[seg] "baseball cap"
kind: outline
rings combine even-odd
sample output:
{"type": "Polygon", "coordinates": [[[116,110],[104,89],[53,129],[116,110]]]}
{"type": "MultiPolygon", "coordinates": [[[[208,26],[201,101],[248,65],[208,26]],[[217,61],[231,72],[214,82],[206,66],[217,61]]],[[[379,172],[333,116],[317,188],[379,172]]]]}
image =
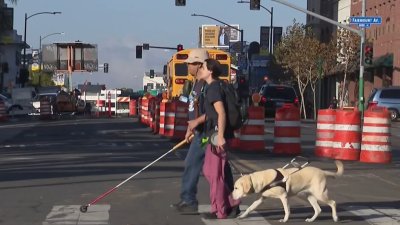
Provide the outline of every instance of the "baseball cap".
{"type": "Polygon", "coordinates": [[[197,62],[204,63],[205,60],[209,58],[209,54],[208,53],[205,49],[199,48],[195,49],[192,49],[190,52],[188,58],[184,61],[187,63],[195,63],[197,62]]]}

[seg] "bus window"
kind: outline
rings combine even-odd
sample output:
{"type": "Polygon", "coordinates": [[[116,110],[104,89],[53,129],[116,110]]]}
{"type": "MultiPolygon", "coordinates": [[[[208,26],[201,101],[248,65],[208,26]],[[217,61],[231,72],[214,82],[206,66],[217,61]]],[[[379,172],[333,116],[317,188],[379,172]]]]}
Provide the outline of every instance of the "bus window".
{"type": "Polygon", "coordinates": [[[221,64],[221,76],[225,77],[229,75],[230,74],[229,71],[229,66],[226,64],[221,64]]]}
{"type": "Polygon", "coordinates": [[[188,74],[188,68],[186,63],[176,63],[175,66],[175,75],[178,76],[187,76],[188,74]]]}

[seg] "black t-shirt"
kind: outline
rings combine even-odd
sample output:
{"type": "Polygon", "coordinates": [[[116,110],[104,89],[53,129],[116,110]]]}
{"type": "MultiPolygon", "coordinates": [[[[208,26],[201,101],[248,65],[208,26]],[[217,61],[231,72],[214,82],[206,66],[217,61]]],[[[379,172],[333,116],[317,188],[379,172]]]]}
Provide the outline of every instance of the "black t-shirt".
{"type": "MultiPolygon", "coordinates": [[[[205,101],[204,106],[206,117],[206,125],[205,130],[207,135],[211,135],[215,130],[216,132],[216,128],[218,125],[218,115],[214,107],[214,103],[219,101],[223,102],[224,98],[222,90],[220,85],[220,81],[215,81],[205,87],[205,101]]],[[[224,137],[227,139],[233,138],[234,136],[233,130],[229,128],[228,124],[226,124],[225,127],[224,137]]],[[[225,108],[225,113],[229,113],[226,110],[225,108]]],[[[227,119],[226,123],[228,123],[227,119]]]]}

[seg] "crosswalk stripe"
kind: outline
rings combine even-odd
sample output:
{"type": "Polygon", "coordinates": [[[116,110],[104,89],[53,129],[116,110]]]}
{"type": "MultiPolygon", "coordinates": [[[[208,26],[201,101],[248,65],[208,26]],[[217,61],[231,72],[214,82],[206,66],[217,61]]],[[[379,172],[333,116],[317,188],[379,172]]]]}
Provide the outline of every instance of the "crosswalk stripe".
{"type": "MultiPolygon", "coordinates": [[[[214,220],[209,220],[202,218],[202,221],[207,225],[271,225],[265,218],[255,211],[252,211],[247,218],[241,219],[234,219],[214,220]]],[[[205,213],[210,212],[210,205],[199,205],[198,209],[199,213],[205,213]]],[[[243,213],[248,207],[247,205],[240,205],[240,208],[243,213]]]]}
{"type": "Polygon", "coordinates": [[[57,205],[52,208],[51,212],[47,215],[46,220],[41,224],[44,225],[87,225],[94,225],[92,224],[101,225],[110,225],[109,219],[109,215],[110,205],[96,205],[90,206],[86,213],[80,213],[80,205],[57,205]]]}
{"type": "Polygon", "coordinates": [[[345,209],[349,212],[357,216],[361,217],[367,222],[372,225],[400,225],[400,211],[399,209],[377,208],[372,208],[364,206],[347,206],[343,208],[345,209]]]}

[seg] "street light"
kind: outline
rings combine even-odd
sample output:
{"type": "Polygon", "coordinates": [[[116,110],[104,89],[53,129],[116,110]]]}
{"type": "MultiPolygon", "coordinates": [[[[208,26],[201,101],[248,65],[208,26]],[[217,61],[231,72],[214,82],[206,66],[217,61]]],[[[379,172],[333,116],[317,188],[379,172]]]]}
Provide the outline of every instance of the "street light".
{"type": "Polygon", "coordinates": [[[244,50],[243,43],[244,45],[243,36],[243,29],[239,29],[236,27],[230,25],[222,21],[210,16],[199,14],[194,13],[190,16],[195,16],[208,18],[214,20],[231,28],[240,32],[241,36],[241,52],[243,56],[244,52],[244,50]]]}
{"type": "Polygon", "coordinates": [[[38,13],[33,14],[29,16],[28,16],[26,12],[25,14],[25,18],[24,35],[24,54],[23,58],[24,68],[28,67],[27,66],[26,57],[26,45],[27,45],[26,41],[27,25],[27,20],[31,18],[32,17],[43,14],[51,14],[55,15],[57,14],[61,14],[61,12],[40,12],[38,13]]]}
{"type": "Polygon", "coordinates": [[[39,52],[41,52],[42,46],[42,40],[43,40],[48,37],[55,35],[63,35],[66,33],[62,32],[55,32],[57,33],[52,33],[45,36],[44,37],[40,36],[39,48],[39,52]]]}
{"type": "MultiPolygon", "coordinates": [[[[270,15],[271,19],[270,20],[270,26],[269,43],[269,50],[270,54],[273,54],[273,42],[272,44],[273,40],[273,8],[272,6],[270,10],[262,5],[260,5],[260,7],[267,11],[270,15]]],[[[250,1],[246,1],[241,0],[241,1],[236,2],[238,3],[250,3],[250,1]]]]}

